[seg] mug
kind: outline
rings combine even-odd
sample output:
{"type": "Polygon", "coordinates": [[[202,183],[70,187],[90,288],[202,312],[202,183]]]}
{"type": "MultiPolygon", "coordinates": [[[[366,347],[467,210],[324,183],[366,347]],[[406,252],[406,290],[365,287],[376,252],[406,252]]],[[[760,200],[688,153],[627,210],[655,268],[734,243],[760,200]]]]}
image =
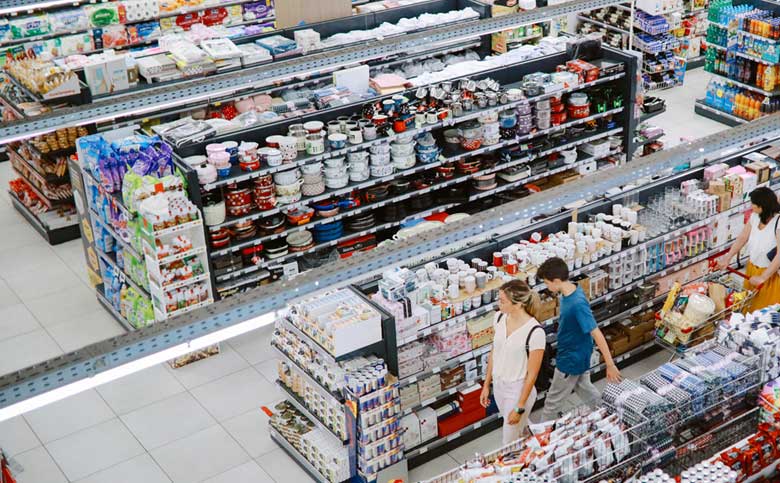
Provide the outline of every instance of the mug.
{"type": "Polygon", "coordinates": [[[339,131],[338,132],[332,133],[328,135],[328,140],[330,148],[334,150],[346,148],[347,136],[339,131]]]}
{"type": "Polygon", "coordinates": [[[284,162],[290,162],[294,160],[297,156],[297,138],[290,136],[280,136],[278,140],[279,145],[279,149],[282,154],[282,158],[284,162]]]}
{"type": "Polygon", "coordinates": [[[306,141],[307,131],[301,128],[297,129],[293,129],[292,126],[288,132],[290,136],[296,138],[297,146],[297,151],[306,151],[306,141]]]}
{"type": "Polygon", "coordinates": [[[487,279],[487,274],[483,272],[477,272],[475,276],[476,284],[477,288],[484,289],[486,286],[488,278],[487,279]]]}
{"type": "Polygon", "coordinates": [[[482,305],[486,305],[492,302],[492,296],[491,291],[486,291],[482,293],[482,305]]]}
{"type": "Polygon", "coordinates": [[[341,132],[341,128],[340,123],[338,120],[332,120],[327,123],[327,131],[329,135],[335,134],[337,133],[342,134],[341,132]]]}
{"type": "Polygon", "coordinates": [[[303,128],[310,134],[320,133],[324,127],[324,122],[313,120],[315,121],[309,121],[303,124],[303,128]]]}
{"type": "Polygon", "coordinates": [[[475,309],[481,307],[482,303],[482,296],[478,295],[471,298],[471,305],[473,309],[475,309]]]}
{"type": "Polygon", "coordinates": [[[471,298],[467,298],[463,300],[463,308],[464,312],[468,312],[472,309],[471,302],[471,298]]]}
{"type": "Polygon", "coordinates": [[[467,293],[473,293],[476,289],[477,288],[476,279],[474,276],[469,275],[465,277],[464,276],[463,282],[464,280],[464,288],[467,293]]]}
{"type": "Polygon", "coordinates": [[[460,293],[459,291],[459,287],[457,283],[451,283],[448,287],[448,295],[451,299],[455,299],[459,297],[460,293]]]}
{"type": "Polygon", "coordinates": [[[280,145],[280,140],[285,136],[277,135],[271,135],[273,136],[268,136],[266,139],[266,145],[269,147],[276,148],[278,149],[280,145]]]}
{"type": "Polygon", "coordinates": [[[305,137],[306,142],[306,150],[307,154],[312,155],[316,155],[324,153],[325,149],[325,143],[323,134],[320,132],[309,134],[305,137]]]}
{"type": "Polygon", "coordinates": [[[368,125],[363,127],[363,137],[364,139],[369,141],[377,139],[378,135],[376,127],[372,124],[368,125]]]}
{"type": "Polygon", "coordinates": [[[348,139],[350,144],[361,144],[363,141],[363,130],[358,126],[350,127],[348,133],[348,139]]]}
{"type": "Polygon", "coordinates": [[[452,305],[455,317],[456,316],[460,316],[463,312],[464,305],[462,301],[457,301],[459,302],[454,302],[452,305]]]}

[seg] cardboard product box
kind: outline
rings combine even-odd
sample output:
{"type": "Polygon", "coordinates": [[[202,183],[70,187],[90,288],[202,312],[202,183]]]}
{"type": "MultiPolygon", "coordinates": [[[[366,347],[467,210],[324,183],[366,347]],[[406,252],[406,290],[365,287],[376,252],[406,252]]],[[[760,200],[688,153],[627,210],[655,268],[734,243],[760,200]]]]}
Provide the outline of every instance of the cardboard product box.
{"type": "Polygon", "coordinates": [[[757,176],[757,183],[761,184],[769,181],[770,175],[770,167],[768,163],[761,161],[754,161],[749,163],[745,164],[745,168],[749,171],[753,173],[757,176]]]}
{"type": "Polygon", "coordinates": [[[420,424],[421,443],[436,438],[438,433],[437,420],[437,415],[434,409],[427,407],[415,412],[420,424]]]}
{"type": "Polygon", "coordinates": [[[470,319],[466,324],[468,333],[471,340],[471,344],[472,350],[483,346],[492,342],[494,334],[493,323],[493,316],[491,312],[490,314],[474,319],[470,319]]]}
{"type": "Polygon", "coordinates": [[[410,384],[410,385],[403,387],[399,391],[402,409],[412,407],[418,405],[420,402],[419,392],[417,384],[410,384]]]}
{"type": "Polygon", "coordinates": [[[408,449],[422,444],[420,422],[418,416],[414,413],[402,417],[400,424],[401,428],[401,433],[403,436],[403,443],[408,449]]]}
{"type": "Polygon", "coordinates": [[[558,314],[558,299],[550,296],[546,294],[540,294],[540,300],[539,307],[537,315],[537,319],[540,323],[554,317],[558,314]]]}
{"type": "Polygon", "coordinates": [[[655,296],[659,296],[670,291],[675,282],[679,282],[682,286],[693,280],[703,277],[709,272],[707,259],[696,264],[692,265],[686,269],[678,271],[655,280],[657,284],[656,292],[655,296]]]}
{"type": "Polygon", "coordinates": [[[462,412],[441,420],[439,421],[438,430],[439,437],[443,437],[453,433],[465,427],[483,419],[486,417],[486,409],[480,406],[479,408],[468,412],[462,412]]]}
{"type": "Polygon", "coordinates": [[[481,393],[482,388],[481,384],[475,384],[458,392],[458,396],[457,397],[459,405],[462,411],[468,412],[480,406],[479,398],[481,393]]]}
{"type": "Polygon", "coordinates": [[[453,368],[447,369],[441,372],[441,391],[446,390],[456,386],[463,382],[465,379],[465,371],[462,366],[458,366],[453,368]]]}
{"type": "Polygon", "coordinates": [[[320,0],[316,1],[306,0],[275,0],[275,7],[277,22],[279,28],[287,28],[297,26],[303,23],[313,23],[345,17],[352,16],[352,4],[351,0],[320,0]]]}
{"type": "Polygon", "coordinates": [[[613,357],[623,354],[628,351],[632,348],[629,342],[627,337],[623,337],[614,341],[610,346],[610,351],[613,357]]]}

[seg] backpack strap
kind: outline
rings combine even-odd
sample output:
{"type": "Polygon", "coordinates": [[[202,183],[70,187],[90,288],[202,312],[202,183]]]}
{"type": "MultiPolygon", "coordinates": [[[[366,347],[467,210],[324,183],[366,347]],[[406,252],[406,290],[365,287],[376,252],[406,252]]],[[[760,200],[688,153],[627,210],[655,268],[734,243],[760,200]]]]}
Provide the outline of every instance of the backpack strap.
{"type": "Polygon", "coordinates": [[[526,345],[527,358],[530,357],[530,340],[535,330],[540,329],[544,330],[542,326],[537,324],[529,331],[526,342],[525,347],[526,345]]]}

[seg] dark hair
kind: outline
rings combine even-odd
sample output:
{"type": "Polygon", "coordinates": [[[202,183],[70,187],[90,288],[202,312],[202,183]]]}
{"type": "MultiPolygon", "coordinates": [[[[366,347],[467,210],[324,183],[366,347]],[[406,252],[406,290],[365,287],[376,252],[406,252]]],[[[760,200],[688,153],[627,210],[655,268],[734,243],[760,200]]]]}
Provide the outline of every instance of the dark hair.
{"type": "Polygon", "coordinates": [[[766,187],[761,187],[754,190],[750,193],[750,202],[762,208],[761,209],[760,220],[765,226],[776,214],[780,213],[780,203],[774,191],[766,187]]]}
{"type": "Polygon", "coordinates": [[[529,315],[535,318],[540,304],[539,296],[535,291],[531,289],[527,282],[517,279],[506,282],[500,288],[513,305],[520,304],[529,315]]]}
{"type": "Polygon", "coordinates": [[[544,261],[539,267],[536,275],[537,279],[552,280],[568,281],[569,277],[569,270],[565,261],[557,257],[553,257],[544,261]]]}

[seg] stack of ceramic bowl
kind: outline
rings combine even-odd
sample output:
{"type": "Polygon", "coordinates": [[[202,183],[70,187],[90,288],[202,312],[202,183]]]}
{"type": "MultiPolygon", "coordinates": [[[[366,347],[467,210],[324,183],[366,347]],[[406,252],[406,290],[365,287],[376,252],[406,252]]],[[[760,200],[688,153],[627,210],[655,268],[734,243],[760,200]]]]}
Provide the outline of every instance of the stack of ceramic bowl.
{"type": "Polygon", "coordinates": [[[301,171],[297,168],[278,172],[273,174],[278,204],[285,205],[299,202],[302,196],[301,189],[303,182],[301,178],[301,171]]]}
{"type": "Polygon", "coordinates": [[[266,258],[270,260],[278,259],[287,255],[289,247],[285,239],[275,239],[264,242],[264,249],[266,258]]]}
{"type": "Polygon", "coordinates": [[[482,131],[482,127],[480,123],[476,121],[469,121],[460,126],[462,135],[461,136],[461,147],[468,151],[472,151],[478,149],[482,146],[483,138],[482,131]]]}
{"type": "Polygon", "coordinates": [[[277,201],[275,195],[275,191],[273,179],[272,175],[264,175],[255,179],[253,183],[254,185],[253,192],[255,204],[260,211],[264,211],[272,209],[276,206],[277,201]]]}
{"type": "MultiPolygon", "coordinates": [[[[385,177],[393,174],[394,170],[394,166],[391,162],[391,146],[388,144],[380,144],[370,147],[371,155],[370,172],[372,177],[385,177]]],[[[409,148],[413,150],[413,146],[409,148]]]]}
{"type": "Polygon", "coordinates": [[[345,221],[346,228],[351,231],[356,232],[367,230],[373,227],[376,223],[374,213],[364,213],[353,217],[345,221]]]}
{"type": "Polygon", "coordinates": [[[498,112],[489,112],[480,116],[480,122],[482,126],[483,145],[494,145],[499,143],[500,139],[500,126],[498,120],[498,112]]]}
{"type": "Polygon", "coordinates": [[[256,236],[257,230],[253,220],[247,220],[236,223],[232,228],[232,231],[237,241],[245,240],[256,236]]]}
{"type": "Polygon", "coordinates": [[[501,112],[499,115],[500,139],[509,140],[515,138],[517,134],[517,116],[514,110],[509,109],[501,112]]]}
{"type": "Polygon", "coordinates": [[[242,171],[257,171],[260,167],[260,161],[258,153],[258,143],[254,142],[246,142],[242,141],[238,148],[239,165],[242,171]]]}
{"type": "Polygon", "coordinates": [[[345,157],[338,157],[325,160],[324,172],[325,176],[324,184],[329,189],[338,189],[346,187],[349,183],[350,178],[347,170],[348,168],[345,157]]]}
{"type": "Polygon", "coordinates": [[[451,129],[445,130],[443,134],[445,143],[444,146],[444,150],[449,154],[453,154],[457,153],[460,149],[460,145],[462,137],[462,133],[460,129],[454,128],[456,129],[451,129]]]}
{"type": "Polygon", "coordinates": [[[230,156],[224,144],[220,143],[214,143],[206,145],[208,163],[212,165],[216,169],[217,173],[220,178],[228,177],[231,171],[230,156]]]}
{"type": "Polygon", "coordinates": [[[280,233],[285,230],[285,217],[281,214],[273,214],[275,215],[258,220],[257,224],[260,229],[263,236],[280,233]]]}
{"type": "MultiPolygon", "coordinates": [[[[436,141],[429,132],[417,139],[417,144],[415,149],[416,153],[416,159],[423,163],[432,163],[437,160],[441,151],[436,143],[436,141]]],[[[409,168],[410,166],[399,167],[399,165],[394,162],[396,168],[401,169],[409,168]]]]}
{"type": "Polygon", "coordinates": [[[473,181],[474,183],[474,188],[477,190],[484,191],[492,189],[497,186],[496,173],[492,173],[488,174],[474,177],[473,181]]]}
{"type": "Polygon", "coordinates": [[[253,198],[249,188],[243,185],[232,185],[225,190],[225,202],[227,210],[227,214],[232,217],[247,216],[253,209],[253,198]]]}
{"type": "Polygon", "coordinates": [[[551,124],[551,105],[549,99],[538,101],[535,103],[536,117],[536,127],[541,130],[548,129],[551,124]]]}
{"type": "Polygon", "coordinates": [[[259,161],[270,167],[276,167],[281,165],[283,161],[281,152],[277,149],[272,147],[264,147],[257,150],[259,161]]]}
{"type": "Polygon", "coordinates": [[[309,197],[316,196],[323,193],[326,189],[322,174],[322,165],[321,161],[316,163],[308,164],[301,167],[301,170],[303,174],[303,183],[301,187],[301,190],[304,197],[309,197]]]}
{"type": "Polygon", "coordinates": [[[322,243],[336,240],[342,236],[344,231],[343,225],[341,221],[333,221],[335,222],[315,226],[312,230],[313,231],[314,239],[317,243],[322,243]]]}
{"type": "Polygon", "coordinates": [[[349,179],[353,182],[359,182],[366,181],[370,176],[369,154],[365,151],[358,151],[356,152],[351,152],[347,154],[349,165],[349,179]]]}
{"type": "Polygon", "coordinates": [[[533,119],[530,102],[526,99],[522,99],[514,110],[517,115],[517,135],[524,135],[530,133],[533,128],[533,119]]]}
{"type": "Polygon", "coordinates": [[[301,252],[306,251],[314,247],[314,238],[310,231],[302,230],[304,231],[295,232],[288,235],[285,240],[289,248],[289,252],[301,252]]]}

